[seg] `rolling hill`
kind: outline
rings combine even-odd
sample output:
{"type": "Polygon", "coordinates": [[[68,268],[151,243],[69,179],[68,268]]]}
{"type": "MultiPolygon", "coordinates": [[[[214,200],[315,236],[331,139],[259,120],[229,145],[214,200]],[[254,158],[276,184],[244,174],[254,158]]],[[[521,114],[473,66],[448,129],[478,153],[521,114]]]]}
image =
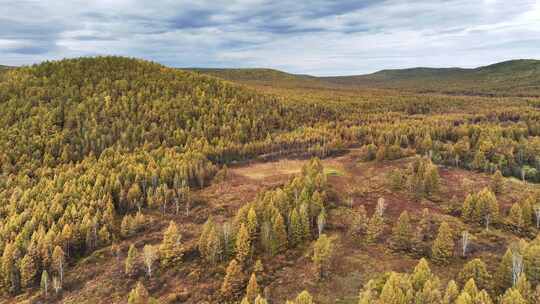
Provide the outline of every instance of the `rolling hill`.
{"type": "MultiPolygon", "coordinates": [[[[408,303],[440,304],[443,296],[456,304],[455,297],[479,299],[475,303],[537,303],[540,298],[540,242],[534,208],[540,205],[540,113],[532,98],[469,96],[411,93],[404,89],[372,90],[334,80],[263,69],[249,70],[179,70],[143,60],[119,57],[98,57],[60,60],[16,68],[0,76],[0,303],[161,303],[263,303],[328,304],[386,303],[407,294],[408,303]],[[512,250],[519,250],[526,270],[519,280],[522,289],[512,287],[512,250]],[[500,302],[499,297],[521,297],[522,292],[528,301],[500,302]]],[[[469,71],[416,69],[408,71],[378,73],[385,83],[416,75],[421,80],[469,71]]],[[[518,84],[526,83],[528,64],[519,68],[514,63],[488,67],[481,73],[492,75],[521,75],[518,84]]]]}
{"type": "Polygon", "coordinates": [[[295,87],[347,89],[367,89],[371,88],[390,89],[419,93],[437,93],[461,95],[510,96],[540,96],[540,60],[512,60],[474,69],[452,68],[426,68],[422,67],[406,69],[384,70],[366,75],[323,77],[291,74],[276,70],[262,69],[197,69],[202,73],[206,73],[229,80],[249,84],[277,85],[284,87],[295,87]]]}

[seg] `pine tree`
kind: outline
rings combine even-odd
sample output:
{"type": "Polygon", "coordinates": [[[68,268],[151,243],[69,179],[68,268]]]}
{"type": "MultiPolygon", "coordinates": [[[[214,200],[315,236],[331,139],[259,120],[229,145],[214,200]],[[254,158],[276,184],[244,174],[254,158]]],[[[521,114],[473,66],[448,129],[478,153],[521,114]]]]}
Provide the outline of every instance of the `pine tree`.
{"type": "Polygon", "coordinates": [[[221,287],[221,291],[222,295],[226,298],[234,298],[240,290],[244,280],[242,270],[240,265],[234,258],[229,264],[226,270],[226,274],[223,282],[221,287]]]}
{"type": "Polygon", "coordinates": [[[242,223],[238,232],[237,236],[235,249],[236,255],[236,259],[240,265],[245,265],[251,253],[251,244],[249,232],[244,224],[242,223]]]}
{"type": "Polygon", "coordinates": [[[165,268],[171,267],[179,264],[182,258],[183,254],[183,247],[181,241],[181,236],[176,225],[174,221],[170,221],[169,225],[163,234],[163,238],[162,242],[159,247],[159,251],[161,263],[161,265],[165,268]]]}
{"type": "Polygon", "coordinates": [[[332,255],[333,249],[333,245],[331,239],[324,234],[322,234],[314,244],[314,248],[313,261],[315,265],[320,278],[323,278],[327,269],[332,255]]]}
{"type": "Polygon", "coordinates": [[[254,301],[258,294],[259,295],[260,294],[259,285],[258,287],[257,279],[255,273],[252,273],[250,279],[246,288],[246,297],[250,303],[254,301]]]}
{"type": "Polygon", "coordinates": [[[131,244],[128,251],[128,254],[125,261],[125,274],[129,276],[132,276],[136,271],[136,263],[137,255],[138,255],[136,247],[132,244],[131,244]]]}
{"type": "Polygon", "coordinates": [[[453,256],[454,248],[454,242],[452,232],[449,226],[446,222],[442,222],[439,228],[437,236],[433,243],[432,248],[432,258],[435,262],[440,264],[444,264],[448,263],[448,260],[453,256]]]}
{"type": "Polygon", "coordinates": [[[409,216],[407,211],[403,211],[399,217],[398,220],[393,229],[391,239],[393,248],[399,251],[407,251],[411,249],[412,243],[411,243],[413,236],[409,216]]]}

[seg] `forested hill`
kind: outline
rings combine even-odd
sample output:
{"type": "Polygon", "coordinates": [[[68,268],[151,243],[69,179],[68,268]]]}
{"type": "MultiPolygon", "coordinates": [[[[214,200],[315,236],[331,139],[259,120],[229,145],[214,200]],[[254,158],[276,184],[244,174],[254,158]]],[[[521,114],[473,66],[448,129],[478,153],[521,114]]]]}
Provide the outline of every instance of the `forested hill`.
{"type": "Polygon", "coordinates": [[[512,60],[474,69],[452,68],[418,68],[387,70],[383,70],[372,74],[351,76],[319,77],[290,74],[280,71],[264,69],[194,69],[202,73],[206,73],[229,80],[250,84],[278,85],[282,87],[315,87],[340,89],[373,88],[393,89],[418,93],[435,93],[495,96],[540,96],[540,60],[512,60]]]}
{"type": "Polygon", "coordinates": [[[143,148],[148,150],[159,147],[174,147],[182,151],[189,150],[195,146],[210,145],[230,149],[237,145],[262,139],[273,132],[293,129],[297,123],[292,118],[293,112],[285,110],[275,99],[212,77],[169,68],[153,63],[139,60],[116,57],[104,57],[63,60],[10,70],[0,76],[0,146],[2,153],[3,173],[11,173],[26,168],[37,168],[44,163],[52,166],[79,161],[90,155],[98,156],[106,149],[110,147],[132,151],[143,148]]]}
{"type": "Polygon", "coordinates": [[[310,87],[322,87],[332,85],[331,83],[327,83],[316,77],[308,75],[292,74],[273,69],[255,68],[233,69],[221,68],[223,69],[201,68],[193,68],[188,70],[203,74],[207,74],[234,82],[238,82],[247,84],[264,85],[269,85],[274,86],[303,88],[310,87]]]}

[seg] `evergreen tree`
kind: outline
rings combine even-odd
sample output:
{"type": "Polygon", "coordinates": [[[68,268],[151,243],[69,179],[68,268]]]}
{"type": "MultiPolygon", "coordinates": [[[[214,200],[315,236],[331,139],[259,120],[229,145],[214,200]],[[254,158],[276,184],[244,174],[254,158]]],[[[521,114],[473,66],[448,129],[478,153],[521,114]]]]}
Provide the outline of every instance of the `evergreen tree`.
{"type": "Polygon", "coordinates": [[[454,248],[454,241],[452,233],[450,226],[446,222],[442,222],[439,228],[437,236],[433,243],[432,248],[432,258],[435,262],[440,264],[444,264],[448,263],[448,260],[453,256],[454,248]]]}

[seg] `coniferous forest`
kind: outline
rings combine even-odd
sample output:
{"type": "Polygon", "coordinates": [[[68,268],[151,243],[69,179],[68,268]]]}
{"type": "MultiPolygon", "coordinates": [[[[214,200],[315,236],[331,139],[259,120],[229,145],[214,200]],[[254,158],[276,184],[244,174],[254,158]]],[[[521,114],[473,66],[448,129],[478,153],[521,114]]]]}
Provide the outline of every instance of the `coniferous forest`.
{"type": "Polygon", "coordinates": [[[362,77],[315,77],[262,69],[178,69],[139,59],[120,57],[90,57],[47,62],[16,68],[0,68],[0,303],[247,303],[460,304],[540,304],[540,122],[540,100],[538,96],[538,61],[513,61],[471,70],[427,70],[385,71],[362,77]]]}

